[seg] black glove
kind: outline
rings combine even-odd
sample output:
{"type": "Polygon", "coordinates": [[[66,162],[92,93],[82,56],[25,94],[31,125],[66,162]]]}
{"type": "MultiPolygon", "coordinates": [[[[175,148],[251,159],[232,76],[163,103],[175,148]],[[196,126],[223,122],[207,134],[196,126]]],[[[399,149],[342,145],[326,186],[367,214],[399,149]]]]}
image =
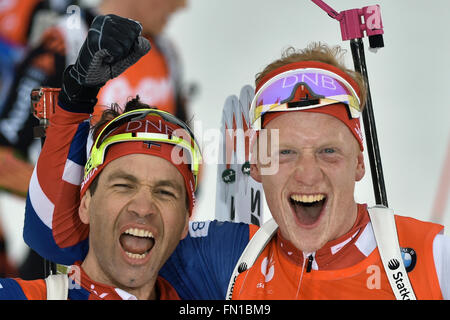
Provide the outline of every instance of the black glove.
{"type": "Polygon", "coordinates": [[[104,16],[97,16],[92,23],[85,41],[80,51],[75,64],[68,67],[64,73],[63,79],[62,98],[60,95],[60,100],[68,100],[71,102],[95,104],[96,100],[96,96],[101,87],[109,80],[119,75],[136,62],[150,50],[150,44],[148,40],[141,36],[142,26],[136,21],[114,15],[108,15],[104,16]]]}

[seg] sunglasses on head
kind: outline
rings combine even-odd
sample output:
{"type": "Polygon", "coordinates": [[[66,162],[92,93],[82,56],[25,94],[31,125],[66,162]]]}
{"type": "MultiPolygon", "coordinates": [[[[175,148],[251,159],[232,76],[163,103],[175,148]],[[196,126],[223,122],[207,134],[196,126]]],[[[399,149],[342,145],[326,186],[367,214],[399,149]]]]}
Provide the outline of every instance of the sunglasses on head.
{"type": "Polygon", "coordinates": [[[160,143],[165,143],[180,147],[187,152],[190,158],[190,168],[194,176],[196,189],[197,185],[197,181],[201,159],[201,153],[191,129],[183,122],[168,112],[156,109],[138,109],[121,114],[106,124],[98,135],[92,147],[91,152],[85,167],[84,177],[86,178],[93,169],[103,164],[107,148],[113,144],[117,143],[138,141],[160,143]],[[155,116],[162,119],[165,125],[170,124],[174,125],[175,130],[171,127],[164,128],[150,125],[143,128],[134,128],[128,132],[122,132],[119,128],[134,121],[140,121],[145,120],[150,116],[155,116]],[[175,135],[173,131],[183,130],[182,134],[175,135]]]}
{"type": "Polygon", "coordinates": [[[321,107],[337,103],[341,103],[346,104],[350,118],[359,118],[361,113],[360,101],[353,87],[344,79],[338,75],[330,71],[317,68],[305,68],[301,69],[290,70],[279,74],[268,81],[259,89],[254,98],[251,105],[249,114],[252,125],[255,130],[261,129],[261,118],[266,112],[289,111],[303,110],[321,107]]]}

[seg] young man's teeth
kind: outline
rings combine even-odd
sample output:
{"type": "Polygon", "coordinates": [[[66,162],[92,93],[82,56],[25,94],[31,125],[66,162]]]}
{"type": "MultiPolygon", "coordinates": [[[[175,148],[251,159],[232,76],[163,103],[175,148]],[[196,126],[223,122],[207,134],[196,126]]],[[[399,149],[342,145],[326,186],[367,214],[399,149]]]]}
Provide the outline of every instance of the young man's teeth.
{"type": "Polygon", "coordinates": [[[147,253],[141,254],[131,253],[126,251],[124,252],[128,255],[127,256],[133,259],[142,259],[146,257],[147,253]]]}
{"type": "Polygon", "coordinates": [[[150,231],[136,228],[129,228],[123,233],[128,234],[138,237],[146,237],[153,238],[153,234],[150,231]]]}
{"type": "Polygon", "coordinates": [[[310,203],[320,201],[324,199],[326,197],[322,194],[310,195],[300,195],[296,194],[291,196],[291,199],[297,202],[310,203]]]}

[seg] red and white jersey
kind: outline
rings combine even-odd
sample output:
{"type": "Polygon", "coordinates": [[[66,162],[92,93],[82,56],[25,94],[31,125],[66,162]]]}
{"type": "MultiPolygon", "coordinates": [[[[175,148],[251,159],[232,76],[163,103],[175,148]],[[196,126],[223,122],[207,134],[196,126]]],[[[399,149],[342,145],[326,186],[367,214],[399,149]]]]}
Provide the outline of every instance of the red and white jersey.
{"type": "MultiPolygon", "coordinates": [[[[94,281],[87,275],[79,263],[78,263],[69,269],[67,300],[138,300],[137,297],[121,289],[94,281]]],[[[0,300],[47,300],[47,285],[45,279],[31,280],[24,280],[16,278],[10,278],[8,279],[0,279],[0,300]]],[[[179,296],[168,282],[162,278],[158,277],[155,284],[159,300],[179,300],[179,296]]]]}
{"type": "MultiPolygon", "coordinates": [[[[324,247],[313,253],[303,253],[297,249],[288,241],[284,239],[279,231],[269,243],[250,269],[239,274],[234,287],[232,299],[279,299],[283,300],[296,299],[305,300],[330,299],[334,300],[345,299],[358,299],[373,300],[395,299],[392,289],[383,267],[366,206],[359,205],[357,221],[351,230],[345,235],[327,243],[324,247]]],[[[395,216],[402,254],[408,275],[418,299],[442,299],[442,295],[434,256],[433,243],[436,236],[443,228],[439,225],[420,221],[410,218],[395,216]]],[[[403,285],[402,279],[407,275],[396,274],[398,287],[403,285]]],[[[407,300],[411,299],[411,293],[405,290],[402,298],[407,300]]]]}

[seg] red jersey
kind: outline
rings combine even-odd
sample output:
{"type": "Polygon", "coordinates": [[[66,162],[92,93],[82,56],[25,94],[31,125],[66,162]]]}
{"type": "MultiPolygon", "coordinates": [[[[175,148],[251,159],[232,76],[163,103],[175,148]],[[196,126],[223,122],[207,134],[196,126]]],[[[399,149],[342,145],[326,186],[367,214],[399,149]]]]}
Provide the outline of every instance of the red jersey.
{"type": "MultiPolygon", "coordinates": [[[[395,299],[394,295],[384,270],[379,251],[375,249],[377,244],[370,240],[372,231],[365,206],[359,205],[358,216],[356,223],[348,233],[336,240],[329,242],[315,253],[309,254],[304,254],[283,238],[279,231],[268,244],[254,264],[252,268],[238,275],[233,292],[233,299],[280,299],[284,300],[299,299],[303,300],[322,299],[356,299],[375,300],[395,299]]],[[[442,226],[405,217],[395,216],[400,245],[404,253],[406,249],[413,250],[414,265],[407,269],[417,299],[443,299],[434,263],[433,252],[433,241],[436,235],[442,230],[442,226]]]]}
{"type": "MultiPolygon", "coordinates": [[[[68,300],[137,300],[136,297],[120,289],[94,281],[84,272],[79,263],[77,263],[72,270],[77,270],[68,279],[69,283],[68,288],[68,300]]],[[[46,281],[42,279],[34,280],[10,279],[0,279],[0,299],[17,300],[21,299],[32,300],[47,300],[47,292],[46,281]]],[[[155,284],[158,295],[158,300],[179,300],[180,298],[172,286],[162,277],[158,277],[155,284]]]]}

